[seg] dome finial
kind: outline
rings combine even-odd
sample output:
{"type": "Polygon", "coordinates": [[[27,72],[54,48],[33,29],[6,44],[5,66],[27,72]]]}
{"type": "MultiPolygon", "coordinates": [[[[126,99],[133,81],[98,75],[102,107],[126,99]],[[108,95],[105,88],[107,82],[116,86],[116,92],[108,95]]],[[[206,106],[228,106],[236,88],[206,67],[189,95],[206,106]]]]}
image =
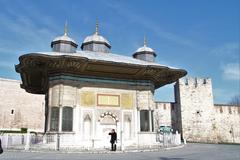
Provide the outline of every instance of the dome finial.
{"type": "Polygon", "coordinates": [[[56,37],[51,43],[51,47],[54,53],[55,52],[72,53],[76,53],[76,51],[78,44],[73,39],[68,36],[68,30],[67,21],[65,21],[64,28],[64,34],[61,36],[56,37]]]}
{"type": "Polygon", "coordinates": [[[147,46],[147,42],[146,35],[144,35],[144,46],[146,47],[147,46]]]}
{"type": "Polygon", "coordinates": [[[98,18],[96,21],[96,29],[95,34],[98,35],[99,35],[99,27],[98,18]]]}
{"type": "Polygon", "coordinates": [[[67,21],[65,21],[64,30],[64,35],[67,36],[68,34],[68,30],[67,21]]]}

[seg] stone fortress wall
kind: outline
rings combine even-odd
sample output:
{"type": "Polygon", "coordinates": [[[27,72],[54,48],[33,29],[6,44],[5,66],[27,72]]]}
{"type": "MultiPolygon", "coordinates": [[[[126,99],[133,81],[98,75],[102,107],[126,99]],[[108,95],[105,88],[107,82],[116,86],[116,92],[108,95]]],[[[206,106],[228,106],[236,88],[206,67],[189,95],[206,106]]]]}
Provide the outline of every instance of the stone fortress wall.
{"type": "MultiPolygon", "coordinates": [[[[176,104],[175,111],[177,122],[176,121],[177,128],[182,134],[183,138],[188,141],[197,142],[230,143],[240,143],[240,107],[236,106],[224,105],[214,105],[213,100],[212,83],[210,78],[183,78],[178,81],[175,85],[175,106],[176,104]]],[[[174,117],[171,118],[174,119],[174,117]]]]}
{"type": "MultiPolygon", "coordinates": [[[[240,107],[230,105],[214,104],[213,101],[212,84],[211,79],[187,78],[187,80],[181,78],[175,85],[175,102],[155,102],[155,105],[148,105],[151,101],[149,95],[152,94],[145,91],[137,92],[132,95],[139,94],[141,101],[138,101],[137,107],[151,106],[154,111],[154,127],[156,132],[158,126],[164,125],[167,126],[172,126],[173,129],[179,131],[187,141],[198,142],[229,143],[240,143],[240,107]]],[[[20,81],[5,79],[0,79],[0,101],[1,99],[0,108],[0,130],[18,130],[21,128],[28,128],[33,131],[44,132],[45,96],[29,94],[20,88],[20,81]]],[[[50,102],[50,104],[55,102],[50,102]]]]}
{"type": "Polygon", "coordinates": [[[220,104],[215,104],[214,107],[215,111],[216,123],[215,127],[217,131],[217,138],[218,142],[238,143],[240,143],[240,106],[236,106],[220,104]]]}
{"type": "Polygon", "coordinates": [[[20,88],[20,81],[0,78],[0,130],[19,130],[22,128],[27,128],[31,131],[42,132],[44,132],[44,127],[45,101],[45,96],[43,95],[36,95],[28,93],[23,89],[20,88]]]}

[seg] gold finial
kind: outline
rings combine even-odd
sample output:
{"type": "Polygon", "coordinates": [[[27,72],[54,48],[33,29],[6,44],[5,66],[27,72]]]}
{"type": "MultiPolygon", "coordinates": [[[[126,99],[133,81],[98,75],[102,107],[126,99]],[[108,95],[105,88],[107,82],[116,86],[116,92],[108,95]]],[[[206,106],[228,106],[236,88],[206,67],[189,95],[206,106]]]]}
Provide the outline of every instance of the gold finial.
{"type": "Polygon", "coordinates": [[[96,22],[96,29],[95,34],[98,35],[99,33],[99,24],[97,19],[96,22]]]}
{"type": "Polygon", "coordinates": [[[147,40],[145,35],[144,37],[144,45],[146,48],[147,44],[147,40]]]}
{"type": "Polygon", "coordinates": [[[68,34],[68,29],[67,22],[66,20],[64,27],[64,35],[67,36],[68,34]]]}

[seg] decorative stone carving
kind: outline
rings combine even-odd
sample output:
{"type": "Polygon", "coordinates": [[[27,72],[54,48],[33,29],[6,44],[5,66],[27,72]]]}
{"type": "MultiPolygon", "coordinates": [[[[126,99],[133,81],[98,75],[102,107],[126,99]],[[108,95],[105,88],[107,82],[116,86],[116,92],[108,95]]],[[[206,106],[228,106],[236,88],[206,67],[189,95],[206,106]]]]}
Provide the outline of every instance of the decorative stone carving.
{"type": "Polygon", "coordinates": [[[83,91],[85,92],[82,92],[80,96],[82,96],[80,98],[81,106],[86,107],[90,107],[95,105],[95,96],[94,92],[87,91],[83,91]]]}
{"type": "Polygon", "coordinates": [[[132,109],[133,107],[133,95],[131,94],[130,94],[125,93],[121,94],[121,107],[124,109],[132,109]]]}

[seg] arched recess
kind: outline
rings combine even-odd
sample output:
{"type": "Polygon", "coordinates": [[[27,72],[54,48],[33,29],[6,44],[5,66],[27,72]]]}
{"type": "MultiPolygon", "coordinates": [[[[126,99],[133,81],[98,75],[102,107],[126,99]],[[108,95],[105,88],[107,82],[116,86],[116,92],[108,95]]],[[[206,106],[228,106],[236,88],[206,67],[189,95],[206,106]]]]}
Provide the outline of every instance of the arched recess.
{"type": "Polygon", "coordinates": [[[90,116],[89,115],[88,113],[84,118],[83,123],[83,138],[87,140],[89,140],[91,137],[92,131],[91,127],[92,129],[92,121],[90,116]]]}
{"type": "Polygon", "coordinates": [[[113,124],[114,123],[115,124],[119,121],[116,115],[114,113],[110,112],[106,112],[102,114],[101,114],[98,121],[101,123],[105,123],[107,118],[108,119],[110,120],[111,118],[113,124]]]}
{"type": "Polygon", "coordinates": [[[131,131],[132,133],[131,126],[131,119],[130,115],[124,115],[124,127],[123,125],[124,131],[124,138],[127,139],[131,139],[131,131]]]}
{"type": "Polygon", "coordinates": [[[108,134],[109,134],[109,131],[110,133],[112,129],[116,129],[115,130],[117,133],[117,129],[118,121],[119,121],[117,117],[114,113],[110,112],[105,112],[101,114],[98,120],[98,125],[99,123],[98,129],[99,129],[98,131],[100,136],[99,139],[100,137],[103,141],[104,146],[105,144],[107,145],[109,144],[109,140],[110,138],[108,134]]]}

